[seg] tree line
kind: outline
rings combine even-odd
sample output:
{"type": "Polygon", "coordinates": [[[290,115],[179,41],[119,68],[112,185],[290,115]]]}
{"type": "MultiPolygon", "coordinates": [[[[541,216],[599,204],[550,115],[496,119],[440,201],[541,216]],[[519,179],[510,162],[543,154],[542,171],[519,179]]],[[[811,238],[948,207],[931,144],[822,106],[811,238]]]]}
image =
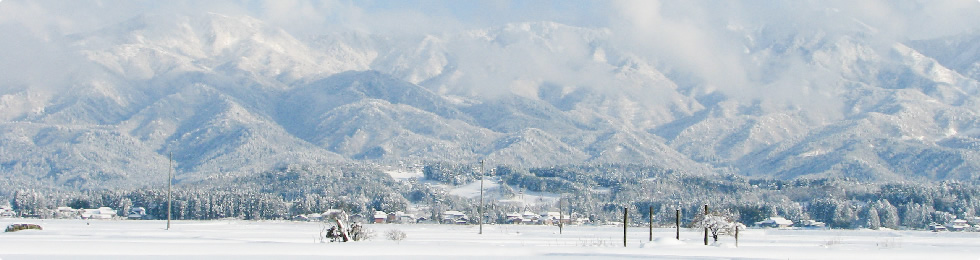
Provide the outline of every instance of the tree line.
{"type": "MultiPolygon", "coordinates": [[[[833,228],[896,228],[923,229],[930,223],[947,223],[953,219],[977,216],[980,205],[980,186],[952,181],[928,183],[870,183],[844,178],[784,180],[752,179],[736,175],[712,172],[700,173],[682,172],[654,166],[619,164],[597,164],[532,168],[496,166],[484,173],[499,182],[496,189],[487,192],[500,197],[514,196],[522,192],[535,192],[549,196],[552,200],[529,207],[491,200],[487,202],[484,211],[488,222],[505,223],[507,213],[528,210],[536,212],[557,211],[559,199],[566,213],[596,221],[618,221],[625,206],[640,215],[632,219],[635,225],[645,223],[652,207],[656,224],[669,226],[673,223],[675,209],[681,209],[684,223],[692,223],[705,203],[741,222],[750,224],[775,215],[798,221],[810,219],[823,222],[833,228]]],[[[328,209],[342,209],[355,217],[368,218],[376,211],[409,211],[413,205],[425,205],[421,217],[435,219],[444,210],[459,210],[475,216],[480,200],[452,195],[445,188],[479,181],[478,167],[470,164],[430,163],[422,168],[424,179],[396,180],[375,167],[354,165],[331,168],[292,165],[242,177],[216,178],[204,182],[178,184],[173,197],[173,218],[178,219],[287,219],[296,215],[324,212],[328,209]]],[[[12,207],[22,216],[51,217],[58,206],[81,208],[109,207],[125,212],[132,207],[144,207],[152,218],[166,219],[166,188],[141,188],[75,191],[25,189],[17,190],[8,198],[12,207]]]]}

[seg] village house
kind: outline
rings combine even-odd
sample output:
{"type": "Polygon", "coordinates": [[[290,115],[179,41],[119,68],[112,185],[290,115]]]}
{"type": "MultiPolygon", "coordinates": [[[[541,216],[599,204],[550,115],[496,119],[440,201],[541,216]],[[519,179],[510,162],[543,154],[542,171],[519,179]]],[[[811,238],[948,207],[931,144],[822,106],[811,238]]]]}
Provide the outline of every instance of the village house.
{"type": "Polygon", "coordinates": [[[54,218],[58,218],[67,219],[78,218],[80,215],[80,210],[69,207],[61,206],[63,207],[57,207],[54,218]]]}
{"type": "Polygon", "coordinates": [[[754,224],[759,227],[782,228],[791,227],[794,223],[790,220],[786,219],[782,217],[771,217],[763,221],[757,222],[754,224]]]}
{"type": "Polygon", "coordinates": [[[802,220],[800,223],[802,227],[807,228],[825,228],[826,224],[823,222],[812,220],[802,220]]]}
{"type": "Polygon", "coordinates": [[[467,224],[468,220],[467,216],[463,213],[459,211],[454,211],[446,211],[442,213],[441,219],[441,223],[446,224],[467,224]]]}
{"type": "Polygon", "coordinates": [[[310,218],[308,216],[304,215],[300,214],[302,215],[297,215],[292,217],[291,220],[294,221],[309,222],[310,220],[310,218]]]}
{"type": "Polygon", "coordinates": [[[415,223],[419,220],[416,219],[414,214],[409,214],[402,211],[395,211],[397,212],[389,213],[387,217],[387,222],[390,223],[397,223],[404,224],[411,223],[415,223]]]}
{"type": "Polygon", "coordinates": [[[956,219],[947,225],[947,229],[950,231],[955,231],[957,232],[962,231],[966,231],[971,229],[971,227],[966,220],[958,219],[956,219]]]}
{"type": "Polygon", "coordinates": [[[0,217],[7,218],[11,218],[15,216],[15,211],[14,213],[13,209],[7,206],[0,206],[0,217]]]}
{"type": "Polygon", "coordinates": [[[559,219],[563,216],[558,212],[547,212],[543,214],[542,213],[542,218],[539,220],[540,224],[545,225],[556,225],[558,224],[560,220],[559,219]]]}
{"type": "Polygon", "coordinates": [[[941,232],[948,231],[946,227],[940,224],[936,223],[931,223],[928,227],[929,230],[933,232],[941,232]]]}
{"type": "Polygon", "coordinates": [[[522,215],[519,213],[514,212],[512,213],[508,213],[505,218],[507,223],[512,224],[521,224],[523,220],[522,219],[522,215]]]}
{"type": "Polygon", "coordinates": [[[541,217],[537,214],[530,211],[525,211],[522,216],[522,224],[538,224],[538,222],[541,217]]]}
{"type": "Polygon", "coordinates": [[[372,223],[378,224],[382,224],[386,223],[388,216],[388,214],[383,211],[375,211],[374,216],[373,214],[373,219],[372,223]]]}
{"type": "Polygon", "coordinates": [[[130,209],[128,213],[127,216],[128,219],[145,219],[147,216],[146,209],[142,207],[134,207],[130,209]]]}
{"type": "Polygon", "coordinates": [[[112,219],[117,215],[116,211],[108,207],[101,207],[97,209],[83,209],[81,213],[81,219],[112,219]]]}

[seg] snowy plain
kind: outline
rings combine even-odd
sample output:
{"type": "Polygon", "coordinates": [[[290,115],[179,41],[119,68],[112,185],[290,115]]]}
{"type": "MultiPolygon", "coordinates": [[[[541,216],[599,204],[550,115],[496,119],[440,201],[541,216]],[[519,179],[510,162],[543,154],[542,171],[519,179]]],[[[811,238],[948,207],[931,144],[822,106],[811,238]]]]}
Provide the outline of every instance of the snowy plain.
{"type": "Polygon", "coordinates": [[[170,230],[165,230],[165,221],[75,220],[42,220],[2,219],[0,224],[33,223],[42,225],[44,229],[0,234],[0,260],[32,259],[322,259],[327,256],[345,259],[501,259],[510,258],[557,259],[628,259],[643,258],[666,259],[980,259],[980,233],[935,233],[924,231],[823,230],[750,229],[741,233],[738,248],[731,237],[722,237],[719,244],[705,247],[699,232],[682,229],[680,242],[674,239],[673,229],[655,229],[651,243],[646,227],[629,227],[627,246],[623,246],[621,226],[567,226],[560,235],[556,226],[500,225],[485,225],[481,236],[476,225],[420,225],[372,224],[366,225],[376,234],[373,240],[347,243],[323,243],[317,238],[325,224],[312,222],[218,220],[214,221],[174,221],[170,230]],[[397,229],[407,233],[407,239],[400,241],[386,240],[385,231],[397,229]]]}

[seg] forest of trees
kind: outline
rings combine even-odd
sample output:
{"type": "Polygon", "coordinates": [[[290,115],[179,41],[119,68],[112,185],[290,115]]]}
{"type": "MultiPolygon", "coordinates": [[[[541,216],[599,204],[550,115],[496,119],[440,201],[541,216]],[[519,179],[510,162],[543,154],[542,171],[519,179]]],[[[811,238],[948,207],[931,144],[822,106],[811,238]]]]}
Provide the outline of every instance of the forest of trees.
{"type": "MultiPolygon", "coordinates": [[[[656,223],[667,226],[673,223],[675,209],[681,209],[685,223],[690,223],[700,211],[702,205],[707,204],[741,222],[750,224],[775,215],[796,221],[808,219],[825,222],[830,228],[865,228],[924,229],[930,222],[947,223],[956,218],[974,217],[980,207],[980,186],[955,182],[917,183],[870,183],[847,179],[762,180],[716,173],[686,173],[650,166],[611,164],[607,165],[582,165],[527,169],[499,166],[487,170],[500,186],[493,191],[505,197],[522,191],[552,194],[561,199],[565,211],[597,221],[615,221],[621,218],[622,209],[626,207],[639,214],[632,220],[636,226],[645,223],[652,206],[656,223]]],[[[438,186],[457,186],[479,180],[478,167],[466,164],[432,163],[422,169],[424,179],[395,180],[381,170],[366,166],[347,166],[324,171],[314,167],[290,166],[248,176],[177,185],[174,195],[173,214],[174,219],[287,219],[294,215],[323,212],[333,208],[345,210],[353,216],[365,218],[375,211],[407,211],[413,205],[425,205],[424,217],[436,217],[443,210],[459,210],[472,215],[477,212],[478,200],[454,196],[438,186]]],[[[52,217],[57,206],[80,208],[110,207],[125,212],[131,207],[145,207],[152,218],[166,219],[166,187],[153,189],[68,191],[55,189],[39,190],[14,190],[7,200],[21,216],[52,217]]],[[[519,212],[523,209],[513,204],[489,200],[485,209],[488,221],[504,223],[508,212],[519,212]]],[[[558,211],[557,202],[530,208],[535,212],[558,211]]]]}

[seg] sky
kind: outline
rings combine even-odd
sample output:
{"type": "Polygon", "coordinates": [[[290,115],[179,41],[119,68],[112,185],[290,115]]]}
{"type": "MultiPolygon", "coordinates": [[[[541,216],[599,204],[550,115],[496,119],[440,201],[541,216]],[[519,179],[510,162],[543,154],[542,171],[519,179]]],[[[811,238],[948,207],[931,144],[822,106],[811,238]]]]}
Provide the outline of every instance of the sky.
{"type": "Polygon", "coordinates": [[[253,0],[197,1],[106,0],[86,1],[25,1],[8,0],[0,2],[0,23],[20,23],[36,33],[74,33],[87,31],[122,21],[143,13],[180,13],[213,12],[234,15],[248,15],[280,26],[291,31],[307,30],[313,33],[339,26],[365,30],[436,30],[440,28],[497,26],[509,23],[535,21],[553,21],[574,26],[595,27],[606,27],[613,24],[631,24],[643,27],[643,22],[662,22],[675,25],[691,25],[692,29],[705,30],[724,20],[793,20],[793,25],[829,28],[840,19],[855,18],[901,37],[916,38],[928,38],[977,29],[980,25],[980,1],[968,0],[883,1],[876,0],[852,1],[833,0],[827,1],[620,1],[555,0],[525,1],[491,0],[487,1],[375,0],[360,1],[304,0],[259,1],[253,0]],[[838,12],[839,16],[820,16],[828,12],[838,12]],[[801,17],[815,18],[808,21],[802,21],[801,17]]]}
{"type": "MultiPolygon", "coordinates": [[[[870,34],[873,40],[887,44],[891,42],[933,38],[980,30],[980,0],[921,0],[899,1],[882,0],[740,1],[625,1],[551,0],[529,1],[492,0],[484,1],[378,0],[356,1],[312,0],[288,0],[268,1],[246,0],[195,1],[119,0],[69,1],[49,0],[31,1],[3,0],[0,5],[0,49],[8,51],[0,55],[0,82],[34,84],[50,79],[51,67],[70,66],[77,57],[64,52],[65,38],[73,34],[91,32],[143,14],[194,15],[210,12],[236,16],[250,16],[283,29],[300,40],[328,33],[349,31],[394,36],[438,35],[466,30],[499,27],[514,23],[548,21],[579,27],[607,30],[611,33],[611,45],[649,59],[672,65],[678,70],[697,75],[708,92],[714,86],[727,85],[731,93],[754,92],[745,86],[757,82],[764,70],[755,65],[742,44],[732,44],[746,41],[744,31],[764,30],[775,36],[811,32],[829,34],[870,34]]],[[[567,70],[535,71],[543,74],[568,75],[567,70]]],[[[480,62],[487,57],[476,57],[473,62],[480,62]]]]}

